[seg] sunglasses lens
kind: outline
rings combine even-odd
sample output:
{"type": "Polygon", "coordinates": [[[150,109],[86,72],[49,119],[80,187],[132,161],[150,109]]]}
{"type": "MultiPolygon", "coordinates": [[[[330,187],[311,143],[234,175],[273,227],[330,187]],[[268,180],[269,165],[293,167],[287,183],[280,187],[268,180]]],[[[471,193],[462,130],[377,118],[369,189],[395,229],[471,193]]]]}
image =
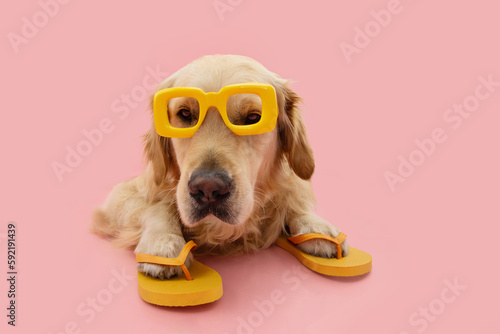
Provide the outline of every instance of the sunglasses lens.
{"type": "Polygon", "coordinates": [[[199,118],[199,103],[197,99],[192,97],[185,97],[179,96],[171,99],[167,101],[167,113],[170,125],[176,128],[188,128],[196,126],[198,122],[199,118]]]}
{"type": "Polygon", "coordinates": [[[260,121],[262,114],[262,102],[260,96],[256,94],[250,94],[247,93],[243,94],[236,94],[229,96],[226,103],[226,107],[228,118],[231,124],[236,125],[249,125],[258,123],[260,121]]]}

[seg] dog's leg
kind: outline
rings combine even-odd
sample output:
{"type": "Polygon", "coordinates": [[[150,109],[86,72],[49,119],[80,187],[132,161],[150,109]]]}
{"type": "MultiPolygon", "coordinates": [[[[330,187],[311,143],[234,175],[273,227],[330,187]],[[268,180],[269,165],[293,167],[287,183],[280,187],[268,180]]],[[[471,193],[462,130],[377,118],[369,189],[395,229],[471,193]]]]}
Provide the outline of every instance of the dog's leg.
{"type": "MultiPolygon", "coordinates": [[[[142,235],[134,253],[142,253],[171,258],[177,257],[185,244],[180,225],[180,222],[173,203],[168,203],[160,202],[153,205],[149,206],[140,218],[144,227],[142,235]]],[[[167,266],[145,263],[138,263],[138,270],[150,276],[161,279],[166,279],[178,274],[182,275],[182,269],[178,266],[167,266]]],[[[185,263],[188,268],[193,258],[192,254],[189,254],[185,263]]]]}
{"type": "MultiPolygon", "coordinates": [[[[290,231],[291,236],[310,233],[320,233],[334,237],[338,236],[340,232],[339,228],[329,223],[325,220],[311,212],[310,213],[288,217],[287,221],[287,225],[290,231]]],[[[317,239],[303,242],[296,246],[307,253],[317,256],[332,258],[337,256],[337,248],[335,244],[326,240],[317,239]]],[[[348,255],[348,246],[345,240],[342,244],[342,255],[344,256],[348,255]]]]}

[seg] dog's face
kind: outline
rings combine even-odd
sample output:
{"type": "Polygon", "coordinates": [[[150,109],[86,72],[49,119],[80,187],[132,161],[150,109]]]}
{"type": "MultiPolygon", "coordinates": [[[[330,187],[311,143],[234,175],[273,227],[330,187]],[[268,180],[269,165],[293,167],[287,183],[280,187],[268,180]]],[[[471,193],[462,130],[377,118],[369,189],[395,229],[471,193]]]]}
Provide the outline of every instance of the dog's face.
{"type": "MultiPolygon", "coordinates": [[[[276,131],[259,135],[240,136],[235,134],[227,128],[217,110],[211,106],[203,123],[197,132],[190,138],[172,138],[172,144],[177,160],[180,172],[180,178],[177,190],[177,204],[183,222],[187,225],[192,225],[209,220],[218,219],[229,224],[235,224],[245,221],[253,210],[254,199],[253,195],[258,175],[263,173],[264,169],[269,168],[269,163],[273,161],[273,156],[276,151],[277,141],[276,131]]],[[[228,109],[228,115],[240,114],[243,119],[253,117],[247,111],[260,109],[259,103],[254,103],[251,109],[244,110],[228,109]]],[[[235,105],[249,104],[244,97],[236,95],[234,99],[242,100],[235,105]]],[[[176,117],[177,108],[173,105],[173,113],[172,117],[176,117]]],[[[207,87],[197,86],[205,91],[207,87]]],[[[186,104],[182,103],[184,109],[186,104]]]]}
{"type": "MultiPolygon", "coordinates": [[[[286,81],[270,72],[254,60],[239,56],[206,56],[195,61],[178,71],[162,83],[158,89],[170,87],[197,87],[206,92],[217,92],[224,86],[238,83],[255,82],[272,84],[276,89],[279,109],[278,124],[273,131],[257,135],[240,136],[233,133],[226,125],[215,107],[210,107],[204,120],[197,132],[191,138],[169,138],[159,137],[153,127],[146,137],[146,152],[153,165],[156,183],[160,185],[169,174],[178,180],[176,194],[176,201],[182,222],[189,227],[202,223],[223,223],[235,225],[245,222],[253,211],[260,195],[265,195],[261,188],[272,175],[273,169],[282,168],[282,160],[286,158],[297,175],[304,179],[310,179],[314,168],[314,163],[299,112],[295,105],[299,97],[286,86],[286,81]]],[[[258,120],[261,104],[259,97],[247,94],[240,94],[231,97],[227,104],[228,118],[239,124],[250,124],[258,120]]],[[[199,112],[196,101],[191,98],[178,98],[170,101],[168,106],[170,123],[181,127],[199,112]]]]}

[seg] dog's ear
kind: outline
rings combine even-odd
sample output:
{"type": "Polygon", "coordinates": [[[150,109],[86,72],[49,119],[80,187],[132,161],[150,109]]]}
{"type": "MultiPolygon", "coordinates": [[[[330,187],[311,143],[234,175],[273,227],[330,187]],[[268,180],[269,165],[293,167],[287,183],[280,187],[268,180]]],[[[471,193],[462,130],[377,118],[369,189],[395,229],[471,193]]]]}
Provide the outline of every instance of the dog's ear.
{"type": "Polygon", "coordinates": [[[309,180],[314,172],[315,166],[312,150],[307,138],[306,131],[301,115],[301,111],[298,106],[302,99],[284,83],[281,88],[282,98],[281,96],[280,110],[278,118],[279,135],[282,151],[284,155],[287,159],[290,166],[299,177],[305,180],[309,180]]]}
{"type": "MultiPolygon", "coordinates": [[[[151,162],[154,174],[154,181],[158,186],[166,179],[168,175],[178,175],[178,169],[177,164],[170,139],[159,135],[156,130],[155,125],[153,120],[150,130],[144,135],[144,154],[147,161],[151,162]]],[[[150,105],[151,111],[153,107],[153,104],[151,101],[150,105]]]]}

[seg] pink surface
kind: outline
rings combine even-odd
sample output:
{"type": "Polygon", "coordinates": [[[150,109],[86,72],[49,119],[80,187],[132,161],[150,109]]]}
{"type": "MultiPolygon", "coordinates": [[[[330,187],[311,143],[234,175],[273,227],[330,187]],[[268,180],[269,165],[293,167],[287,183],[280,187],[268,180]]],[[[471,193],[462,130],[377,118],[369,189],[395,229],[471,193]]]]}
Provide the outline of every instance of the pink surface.
{"type": "Polygon", "coordinates": [[[95,2],[73,1],[55,6],[52,0],[13,2],[1,11],[2,61],[1,183],[0,246],[2,275],[7,275],[7,222],[17,223],[17,327],[7,325],[7,279],[0,280],[1,333],[134,333],[498,333],[499,272],[497,254],[499,225],[500,171],[500,83],[499,4],[492,1],[358,1],[352,2],[235,0],[122,2],[118,1],[95,2]],[[225,296],[214,304],[188,309],[170,309],[151,306],[138,298],[133,252],[113,249],[108,243],[88,233],[91,210],[102,202],[114,184],[141,173],[141,136],[149,126],[146,93],[151,94],[157,70],[163,78],[199,56],[216,53],[243,54],[254,58],[283,77],[295,80],[293,87],[304,99],[304,114],[317,164],[313,182],[318,201],[317,212],[347,233],[350,244],[373,254],[373,271],[365,277],[352,279],[329,278],[302,270],[295,258],[274,246],[255,255],[202,259],[222,275],[225,296]],[[87,154],[58,178],[53,168],[54,161],[64,165],[67,153],[78,148],[87,154]],[[93,146],[85,146],[85,130],[95,134],[93,146]],[[131,94],[129,105],[119,99],[131,94]],[[93,129],[108,131],[100,138],[93,129]]]}

